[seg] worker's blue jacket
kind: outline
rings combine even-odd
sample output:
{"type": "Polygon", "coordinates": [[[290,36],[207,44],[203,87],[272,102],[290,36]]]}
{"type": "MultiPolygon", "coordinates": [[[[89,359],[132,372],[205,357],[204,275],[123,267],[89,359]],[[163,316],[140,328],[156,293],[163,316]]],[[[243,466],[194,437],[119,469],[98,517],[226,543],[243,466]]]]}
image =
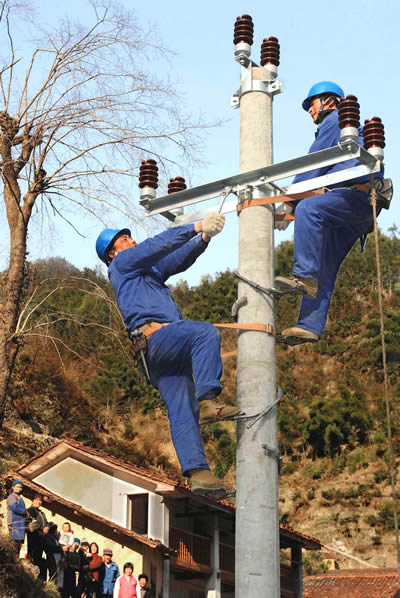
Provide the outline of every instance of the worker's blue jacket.
{"type": "MultiPolygon", "coordinates": [[[[340,130],[338,122],[338,110],[334,110],[327,115],[319,126],[316,132],[314,141],[309,150],[309,154],[325,149],[336,146],[340,140],[340,130]]],[[[352,159],[336,164],[322,167],[296,175],[292,183],[296,183],[314,178],[360,165],[360,162],[356,159],[352,159]]],[[[339,188],[357,183],[364,183],[369,181],[369,174],[344,182],[334,184],[329,186],[329,188],[339,188]]],[[[362,129],[359,127],[359,137],[358,141],[359,145],[363,147],[363,136],[362,129]]],[[[383,178],[383,166],[381,172],[375,173],[375,177],[379,178],[383,178]]]]}
{"type": "Polygon", "coordinates": [[[142,242],[136,246],[123,251],[113,258],[108,270],[108,274],[114,290],[118,305],[128,330],[134,330],[148,321],[154,321],[162,323],[183,320],[183,315],[174,300],[165,282],[171,275],[184,271],[194,263],[198,256],[202,254],[208,245],[202,238],[202,234],[197,234],[193,224],[189,224],[172,228],[142,242]]]}

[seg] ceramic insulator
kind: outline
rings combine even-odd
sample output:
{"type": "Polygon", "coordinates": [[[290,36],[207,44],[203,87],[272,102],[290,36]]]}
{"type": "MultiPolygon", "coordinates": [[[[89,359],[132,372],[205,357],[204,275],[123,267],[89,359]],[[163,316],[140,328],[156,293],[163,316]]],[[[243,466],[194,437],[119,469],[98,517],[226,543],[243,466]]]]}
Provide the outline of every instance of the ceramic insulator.
{"type": "Polygon", "coordinates": [[[385,141],[384,126],[380,118],[375,116],[369,120],[365,120],[363,129],[364,143],[364,147],[368,150],[373,147],[385,148],[385,141]]]}
{"type": "Polygon", "coordinates": [[[340,101],[338,111],[339,127],[342,129],[346,127],[352,127],[356,129],[360,126],[360,108],[357,97],[353,95],[348,95],[340,101]]]}
{"type": "Polygon", "coordinates": [[[272,36],[263,40],[261,48],[261,61],[260,59],[261,66],[265,66],[267,64],[272,64],[279,67],[280,59],[280,47],[278,39],[272,36]]]}
{"type": "Polygon", "coordinates": [[[149,159],[142,162],[140,167],[139,176],[139,186],[142,190],[145,187],[149,187],[155,189],[158,187],[158,170],[157,163],[154,159],[149,159]]]}
{"type": "Polygon", "coordinates": [[[252,46],[253,42],[254,24],[250,15],[245,14],[240,17],[239,15],[235,21],[234,30],[234,39],[233,41],[235,45],[241,42],[244,42],[252,46]]]}
{"type": "Polygon", "coordinates": [[[179,176],[171,179],[168,185],[168,194],[171,194],[180,191],[185,190],[187,187],[184,178],[179,176]]]}

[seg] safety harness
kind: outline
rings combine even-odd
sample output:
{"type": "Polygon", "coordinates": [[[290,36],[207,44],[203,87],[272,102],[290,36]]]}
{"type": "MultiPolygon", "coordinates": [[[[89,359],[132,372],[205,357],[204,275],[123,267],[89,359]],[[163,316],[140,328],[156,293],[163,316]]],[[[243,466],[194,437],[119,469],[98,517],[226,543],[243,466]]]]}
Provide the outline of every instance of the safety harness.
{"type": "MultiPolygon", "coordinates": [[[[239,216],[241,212],[248,207],[261,206],[284,202],[288,202],[305,199],[327,193],[332,190],[328,188],[321,188],[314,190],[300,193],[286,194],[268,197],[264,197],[246,200],[245,200],[237,204],[237,213],[239,216]]],[[[369,193],[370,189],[369,185],[365,184],[355,184],[348,187],[369,193]]],[[[274,218],[278,221],[285,220],[294,220],[294,216],[290,214],[276,214],[274,218]]]]}

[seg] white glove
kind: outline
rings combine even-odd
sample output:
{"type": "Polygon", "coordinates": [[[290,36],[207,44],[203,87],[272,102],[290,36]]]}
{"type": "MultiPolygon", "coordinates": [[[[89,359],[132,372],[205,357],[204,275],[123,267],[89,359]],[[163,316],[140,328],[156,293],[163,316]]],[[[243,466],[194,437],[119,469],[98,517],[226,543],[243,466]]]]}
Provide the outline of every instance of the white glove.
{"type": "Polygon", "coordinates": [[[212,213],[205,218],[202,222],[202,232],[211,238],[221,232],[224,226],[225,220],[225,216],[217,213],[212,213]]]}
{"type": "MultiPolygon", "coordinates": [[[[275,211],[275,215],[281,214],[292,214],[294,210],[293,206],[287,203],[282,203],[275,211]]],[[[290,223],[290,221],[275,221],[275,229],[282,231],[287,229],[287,228],[290,223]]]]}

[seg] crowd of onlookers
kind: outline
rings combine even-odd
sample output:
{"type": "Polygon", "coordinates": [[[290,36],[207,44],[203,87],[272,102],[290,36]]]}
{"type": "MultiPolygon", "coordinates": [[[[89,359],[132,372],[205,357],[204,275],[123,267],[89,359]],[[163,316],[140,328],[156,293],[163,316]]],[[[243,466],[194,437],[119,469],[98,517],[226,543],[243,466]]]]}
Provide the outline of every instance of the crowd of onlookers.
{"type": "Polygon", "coordinates": [[[63,598],[154,598],[153,590],[148,586],[148,576],[143,573],[137,578],[133,575],[134,565],[130,562],[125,563],[121,574],[118,564],[112,560],[113,554],[111,548],[104,548],[101,556],[97,543],[75,537],[69,522],[63,523],[61,531],[54,522],[48,522],[44,513],[41,509],[42,497],[38,494],[33,497],[31,506],[27,509],[22,497],[23,483],[16,479],[12,484],[11,492],[7,499],[7,524],[15,550],[18,555],[27,536],[27,557],[39,570],[39,576],[44,582],[48,579],[54,581],[63,598]]]}

